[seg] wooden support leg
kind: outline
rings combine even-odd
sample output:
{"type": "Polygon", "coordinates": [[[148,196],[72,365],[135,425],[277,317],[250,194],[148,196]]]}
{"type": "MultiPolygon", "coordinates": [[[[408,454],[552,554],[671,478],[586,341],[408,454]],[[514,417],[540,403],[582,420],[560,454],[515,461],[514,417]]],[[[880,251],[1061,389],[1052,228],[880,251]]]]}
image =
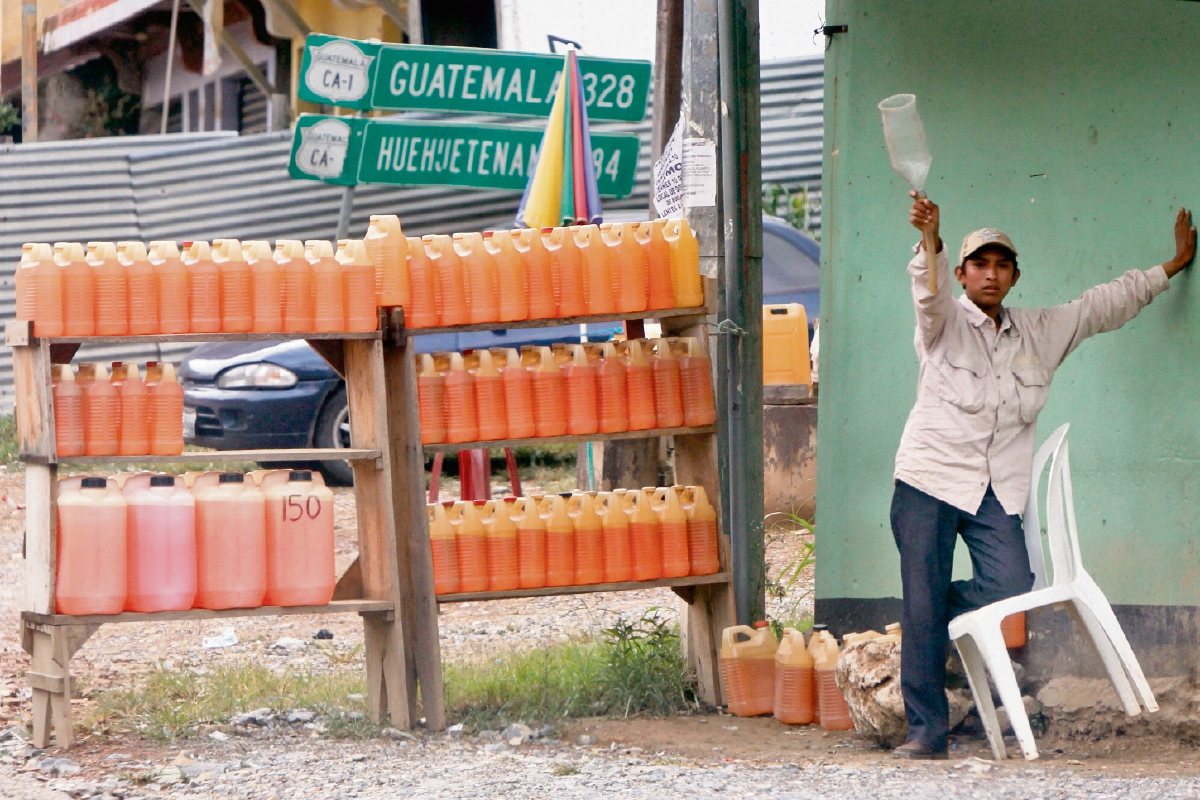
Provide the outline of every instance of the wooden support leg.
{"type": "Polygon", "coordinates": [[[720,681],[718,654],[721,631],[734,624],[734,612],[731,588],[728,583],[685,587],[688,591],[675,590],[687,604],[681,615],[681,633],[685,643],[685,653],[696,676],[699,698],[702,702],[715,706],[722,705],[724,696],[720,681]]]}
{"type": "Polygon", "coordinates": [[[48,746],[52,729],[58,746],[69,750],[73,743],[73,731],[70,705],[72,690],[72,680],[69,667],[71,658],[98,627],[97,625],[43,626],[26,623],[22,642],[31,655],[31,668],[26,677],[32,689],[32,704],[35,747],[44,748],[48,746]]]}
{"type": "Polygon", "coordinates": [[[372,722],[379,724],[385,717],[389,717],[392,725],[403,730],[411,729],[412,724],[405,673],[405,660],[402,634],[395,622],[395,614],[390,612],[385,614],[364,614],[365,653],[368,687],[368,712],[372,722]]]}

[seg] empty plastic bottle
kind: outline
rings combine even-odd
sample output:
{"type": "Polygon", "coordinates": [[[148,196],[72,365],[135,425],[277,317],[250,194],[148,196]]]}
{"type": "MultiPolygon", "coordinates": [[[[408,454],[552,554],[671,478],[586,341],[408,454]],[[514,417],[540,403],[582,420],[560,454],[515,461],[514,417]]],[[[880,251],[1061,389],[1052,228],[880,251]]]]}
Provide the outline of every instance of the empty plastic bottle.
{"type": "Polygon", "coordinates": [[[576,344],[569,347],[570,359],[563,370],[567,395],[567,433],[571,435],[593,434],[599,430],[600,414],[597,399],[597,367],[590,362],[583,346],[576,344]]]}
{"type": "Polygon", "coordinates": [[[273,258],[279,266],[282,284],[282,306],[283,330],[287,332],[315,332],[314,288],[312,266],[306,257],[304,243],[298,240],[277,240],[273,258]]]}
{"type": "Polygon", "coordinates": [[[811,655],[806,648],[803,633],[793,628],[785,628],[775,656],[775,689],[772,714],[781,722],[788,724],[810,724],[813,720],[814,690],[814,663],[811,655]]]}
{"type": "Polygon", "coordinates": [[[197,589],[197,571],[194,497],[182,486],[177,486],[175,478],[163,475],[152,475],[144,482],[126,482],[124,492],[127,508],[127,596],[124,609],[133,612],[186,611],[193,606],[197,589]]]}
{"type": "Polygon", "coordinates": [[[482,521],[485,529],[487,542],[488,591],[506,591],[518,588],[520,584],[520,577],[517,532],[507,500],[496,499],[487,501],[483,506],[482,521]]]}
{"type": "Polygon", "coordinates": [[[687,523],[687,516],[681,504],[678,493],[671,487],[653,488],[652,507],[658,516],[661,548],[663,577],[680,577],[688,575],[691,569],[687,523]]]}
{"type": "Polygon", "coordinates": [[[686,486],[680,498],[687,514],[688,547],[691,565],[690,575],[707,575],[717,573],[720,569],[716,511],[709,502],[703,486],[686,486]]]}
{"type": "Polygon", "coordinates": [[[444,392],[445,380],[441,373],[436,369],[433,355],[427,354],[417,354],[418,364],[417,386],[421,439],[422,444],[438,444],[446,441],[446,425],[444,392]]]}
{"type": "Polygon", "coordinates": [[[128,334],[129,316],[127,270],[117,257],[116,246],[111,242],[89,242],[86,259],[93,271],[95,307],[95,335],[100,336],[122,336],[128,334]]]}
{"type": "Polygon", "coordinates": [[[240,242],[235,239],[215,239],[212,244],[212,256],[219,269],[220,285],[221,332],[249,332],[253,326],[252,295],[252,274],[243,254],[240,242]]]}
{"type": "Polygon", "coordinates": [[[631,545],[632,579],[636,581],[656,580],[663,577],[662,549],[658,517],[651,505],[651,498],[643,489],[628,490],[622,498],[622,508],[629,516],[629,532],[631,545]]]}
{"type": "Polygon", "coordinates": [[[452,238],[445,235],[426,235],[423,239],[426,246],[426,251],[432,262],[437,281],[435,286],[437,307],[440,326],[451,326],[467,324],[470,318],[466,292],[464,264],[462,260],[456,252],[452,238]]]}
{"type": "Polygon", "coordinates": [[[445,377],[444,392],[446,420],[446,441],[452,443],[472,442],[479,440],[479,430],[474,382],[474,377],[467,371],[463,357],[459,352],[446,354],[435,354],[435,364],[445,377]]]}
{"type": "Polygon", "coordinates": [[[567,500],[559,495],[546,495],[539,504],[539,510],[545,525],[546,557],[546,586],[564,586],[573,585],[575,578],[575,547],[574,528],[567,507],[567,500]]]}
{"type": "Polygon", "coordinates": [[[213,609],[234,608],[251,608],[261,606],[266,592],[266,567],[265,500],[262,492],[239,473],[221,473],[215,485],[207,484],[193,489],[196,506],[197,579],[196,607],[213,609]]]}
{"type": "Polygon", "coordinates": [[[516,499],[512,505],[510,511],[517,530],[517,539],[519,574],[518,588],[540,588],[546,585],[546,572],[547,568],[545,524],[540,515],[536,499],[532,497],[522,497],[516,499]]]}
{"type": "Polygon", "coordinates": [[[722,632],[722,646],[719,652],[719,664],[729,712],[738,716],[755,716],[771,714],[773,710],[775,689],[775,660],[778,644],[769,627],[763,622],[753,628],[744,625],[727,628],[722,632]]]}
{"type": "Polygon", "coordinates": [[[182,420],[184,392],[176,377],[175,368],[172,364],[149,362],[147,366],[146,387],[149,398],[149,453],[153,455],[177,455],[183,452],[182,420]]]}
{"type": "Polygon", "coordinates": [[[460,584],[459,591],[466,592],[477,592],[486,591],[489,585],[487,535],[479,511],[486,501],[459,501],[454,504],[449,515],[449,520],[455,531],[460,584]]]}
{"type": "Polygon", "coordinates": [[[332,243],[322,240],[305,240],[305,257],[312,267],[314,300],[314,330],[318,332],[336,332],[345,330],[345,306],[341,264],[336,260],[332,243]]]}
{"type": "Polygon", "coordinates": [[[473,324],[497,321],[500,317],[500,313],[497,265],[486,247],[481,234],[477,232],[470,233],[457,233],[453,235],[454,250],[463,262],[468,318],[468,322],[473,324]]]}
{"type": "Polygon", "coordinates": [[[120,409],[120,422],[118,436],[118,455],[145,455],[150,452],[149,405],[148,392],[136,364],[129,362],[123,363],[113,361],[110,381],[117,391],[120,409]]]}
{"type": "Polygon", "coordinates": [[[574,492],[567,501],[567,509],[573,525],[575,550],[574,560],[575,564],[574,584],[579,585],[597,584],[604,581],[604,543],[601,517],[596,513],[596,498],[592,493],[574,492]]]}
{"type": "Polygon", "coordinates": [[[545,228],[541,230],[543,241],[550,257],[551,272],[558,319],[581,316],[588,313],[583,260],[574,235],[569,228],[545,228]]]}
{"type": "Polygon", "coordinates": [[[435,327],[439,325],[439,305],[437,299],[437,282],[438,276],[422,239],[418,237],[408,237],[406,241],[408,246],[406,263],[412,304],[404,306],[404,325],[409,328],[420,328],[435,327]]]}
{"type": "Polygon", "coordinates": [[[597,368],[597,399],[599,423],[598,431],[602,433],[620,432],[629,430],[629,419],[626,374],[626,367],[619,357],[615,344],[606,341],[601,348],[601,359],[597,368]]]}
{"type": "Polygon", "coordinates": [[[671,249],[672,288],[676,307],[683,308],[700,307],[704,305],[703,285],[699,270],[699,248],[697,240],[686,219],[680,218],[667,221],[663,228],[664,236],[671,249]]]}
{"type": "Polygon", "coordinates": [[[629,528],[629,518],[622,506],[622,497],[614,493],[599,493],[596,498],[595,509],[601,521],[601,530],[604,568],[603,583],[627,582],[633,579],[632,556],[629,528]]]}
{"type": "Polygon", "coordinates": [[[566,393],[565,380],[562,372],[556,363],[551,348],[543,346],[522,347],[522,362],[531,373],[533,406],[536,437],[552,437],[565,435],[567,428],[566,393]]]}
{"type": "Polygon", "coordinates": [[[529,289],[527,282],[525,262],[515,245],[511,233],[507,230],[485,232],[484,237],[484,246],[496,265],[499,312],[498,320],[503,321],[515,321],[529,319],[529,289]]]}
{"type": "Polygon", "coordinates": [[[473,375],[478,425],[478,437],[480,441],[494,441],[509,438],[505,400],[505,391],[501,374],[495,365],[491,354],[488,350],[480,349],[472,352],[464,358],[468,371],[473,375]]]}
{"type": "Polygon", "coordinates": [[[399,218],[395,215],[371,215],[364,243],[375,270],[375,289],[377,305],[381,307],[403,306],[408,312],[411,301],[411,295],[407,262],[409,243],[403,234],[399,218]]]}
{"type": "Polygon", "coordinates": [[[617,345],[619,353],[626,369],[627,404],[629,424],[628,430],[643,430],[655,428],[657,424],[657,412],[655,407],[654,380],[653,372],[645,351],[645,340],[628,340],[617,345]]]}
{"type": "Polygon", "coordinates": [[[95,334],[95,275],[88,262],[82,244],[74,242],[59,242],[54,244],[54,261],[62,270],[63,336],[91,336],[95,334]]]}
{"type": "Polygon", "coordinates": [[[189,297],[190,333],[202,333],[219,332],[221,328],[221,284],[220,269],[213,260],[210,245],[203,241],[193,241],[189,246],[185,243],[182,260],[187,270],[189,284],[188,293],[189,297]]]}
{"type": "Polygon", "coordinates": [[[282,477],[264,482],[266,561],[266,589],[263,604],[274,606],[326,605],[332,598],[336,584],[334,553],[334,497],[319,474],[308,470],[286,471],[286,482],[282,477]]]}
{"type": "Polygon", "coordinates": [[[158,292],[157,273],[150,261],[144,243],[136,241],[122,241],[117,244],[118,259],[125,269],[128,289],[128,331],[130,335],[152,335],[159,333],[158,306],[158,292]]]}
{"type": "Polygon", "coordinates": [[[671,256],[670,246],[663,235],[664,219],[642,222],[638,228],[637,240],[644,250],[647,272],[648,310],[658,310],[675,307],[675,300],[672,285],[671,256]]]}
{"type": "Polygon", "coordinates": [[[78,489],[61,486],[57,501],[57,550],[55,600],[57,613],[75,615],[102,614],[117,614],[124,609],[127,591],[127,510],[125,498],[103,478],[81,478],[78,489]]]}
{"type": "Polygon", "coordinates": [[[599,227],[595,225],[584,225],[570,228],[581,255],[583,265],[584,287],[586,302],[586,315],[612,314],[617,308],[614,292],[613,268],[610,262],[609,251],[604,242],[599,227]]]}
{"type": "Polygon", "coordinates": [[[353,332],[373,331],[379,327],[375,290],[375,269],[362,240],[339,240],[337,253],[335,257],[341,268],[343,289],[345,330],[353,332]]]}
{"type": "Polygon", "coordinates": [[[557,316],[557,305],[554,292],[555,283],[551,266],[550,254],[547,250],[540,230],[527,228],[511,231],[516,249],[523,259],[529,319],[549,319],[557,316]]]}
{"type": "Polygon", "coordinates": [[[152,241],[149,246],[149,259],[154,268],[157,277],[159,329],[162,334],[177,334],[190,332],[190,321],[188,299],[188,273],[181,259],[179,249],[173,241],[152,241]]]}
{"type": "Polygon", "coordinates": [[[427,504],[430,545],[434,578],[434,594],[450,594],[458,592],[460,585],[457,550],[455,539],[455,531],[446,513],[445,507],[440,503],[427,504]]]}
{"type": "Polygon", "coordinates": [[[86,363],[80,365],[77,379],[81,389],[84,427],[85,455],[92,456],[117,455],[118,449],[120,418],[120,403],[116,388],[110,382],[107,370],[102,363],[86,363]]]}
{"type": "Polygon", "coordinates": [[[677,353],[683,409],[683,426],[694,427],[710,425],[716,421],[716,415],[712,383],[711,362],[707,351],[697,337],[684,337],[672,343],[673,352],[677,353]]]}
{"type": "Polygon", "coordinates": [[[79,385],[75,382],[75,373],[70,364],[51,364],[51,372],[52,394],[54,413],[56,452],[59,458],[83,455],[85,450],[82,397],[79,385]]]}
{"type": "Polygon", "coordinates": [[[53,248],[47,243],[24,244],[22,257],[15,272],[16,304],[16,319],[33,321],[33,335],[41,337],[61,336],[64,330],[63,309],[63,270],[55,261],[53,248]]]}
{"type": "Polygon", "coordinates": [[[507,438],[513,439],[530,438],[536,436],[536,425],[533,408],[532,381],[531,375],[522,363],[521,354],[514,348],[494,348],[490,351],[493,357],[493,363],[501,368],[501,379],[504,391],[507,428],[507,438]]]}
{"type": "Polygon", "coordinates": [[[251,274],[251,295],[252,331],[262,333],[283,331],[283,278],[280,264],[275,259],[273,250],[267,241],[248,241],[242,243],[242,250],[251,274]]]}
{"type": "Polygon", "coordinates": [[[654,354],[650,361],[653,376],[656,417],[656,428],[670,428],[681,427],[684,422],[683,403],[679,362],[675,359],[667,339],[656,339],[653,343],[654,354]]]}
{"type": "Polygon", "coordinates": [[[623,313],[647,310],[648,305],[649,287],[646,253],[637,237],[638,222],[606,223],[601,226],[602,237],[609,253],[614,285],[614,295],[617,311],[623,313]]]}

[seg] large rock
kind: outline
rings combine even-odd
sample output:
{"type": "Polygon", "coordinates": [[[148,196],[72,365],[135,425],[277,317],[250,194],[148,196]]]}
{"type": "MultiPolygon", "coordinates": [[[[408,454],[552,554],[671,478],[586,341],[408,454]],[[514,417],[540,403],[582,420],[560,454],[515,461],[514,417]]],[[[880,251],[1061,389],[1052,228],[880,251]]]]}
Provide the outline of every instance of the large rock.
{"type": "Polygon", "coordinates": [[[1174,739],[1193,746],[1200,743],[1200,688],[1186,676],[1151,678],[1149,682],[1160,708],[1157,713],[1127,717],[1109,680],[1066,677],[1052,679],[1037,693],[1047,725],[1048,733],[1066,738],[1097,739],[1120,735],[1156,735],[1174,739]]]}
{"type": "MultiPolygon", "coordinates": [[[[836,672],[836,680],[845,697],[857,734],[887,748],[895,747],[903,742],[907,731],[907,725],[900,685],[900,644],[890,641],[864,640],[852,644],[839,656],[836,672]]],[[[945,690],[950,707],[950,729],[959,725],[974,705],[968,690],[945,690]]]]}

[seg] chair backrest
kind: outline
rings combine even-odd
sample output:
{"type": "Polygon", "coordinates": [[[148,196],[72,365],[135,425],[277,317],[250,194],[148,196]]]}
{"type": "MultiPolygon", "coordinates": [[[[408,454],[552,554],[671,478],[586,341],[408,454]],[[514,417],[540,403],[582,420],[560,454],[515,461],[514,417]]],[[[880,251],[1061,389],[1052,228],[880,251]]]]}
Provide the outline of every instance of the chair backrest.
{"type": "MultiPolygon", "coordinates": [[[[1068,422],[1055,430],[1043,443],[1035,454],[1032,467],[1030,484],[1023,525],[1031,570],[1034,576],[1033,590],[1045,588],[1047,584],[1039,511],[1039,501],[1041,477],[1052,456],[1051,475],[1053,480],[1060,450],[1065,453],[1067,432],[1069,428],[1068,422]]],[[[1061,523],[1062,511],[1061,502],[1055,504],[1057,514],[1050,508],[1051,486],[1047,486],[1048,530],[1062,530],[1061,524],[1051,525],[1053,516],[1061,523]]],[[[1059,561],[1055,554],[1055,548],[1052,542],[1051,555],[1054,563],[1056,582],[1060,574],[1059,561]]],[[[1052,481],[1054,491],[1061,496],[1061,480],[1052,481]]],[[[1069,478],[1069,467],[1065,458],[1058,470],[1067,469],[1069,478]]],[[[1073,528],[1073,508],[1071,512],[1073,528]]]]}

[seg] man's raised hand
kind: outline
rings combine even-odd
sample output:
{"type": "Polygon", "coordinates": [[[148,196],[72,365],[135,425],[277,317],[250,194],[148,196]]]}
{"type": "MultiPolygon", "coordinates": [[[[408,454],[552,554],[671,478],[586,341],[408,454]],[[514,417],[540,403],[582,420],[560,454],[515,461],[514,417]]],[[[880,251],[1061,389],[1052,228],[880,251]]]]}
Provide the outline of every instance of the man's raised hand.
{"type": "Polygon", "coordinates": [[[1192,263],[1195,256],[1197,247],[1197,230],[1193,224],[1190,209],[1180,208],[1175,219],[1174,232],[1176,251],[1175,257],[1163,265],[1169,279],[1192,263]]]}
{"type": "Polygon", "coordinates": [[[917,198],[916,191],[910,191],[910,195],[914,200],[910,213],[910,223],[924,234],[928,233],[934,239],[938,239],[940,251],[941,245],[939,234],[939,224],[940,218],[939,207],[926,198],[917,198]]]}

